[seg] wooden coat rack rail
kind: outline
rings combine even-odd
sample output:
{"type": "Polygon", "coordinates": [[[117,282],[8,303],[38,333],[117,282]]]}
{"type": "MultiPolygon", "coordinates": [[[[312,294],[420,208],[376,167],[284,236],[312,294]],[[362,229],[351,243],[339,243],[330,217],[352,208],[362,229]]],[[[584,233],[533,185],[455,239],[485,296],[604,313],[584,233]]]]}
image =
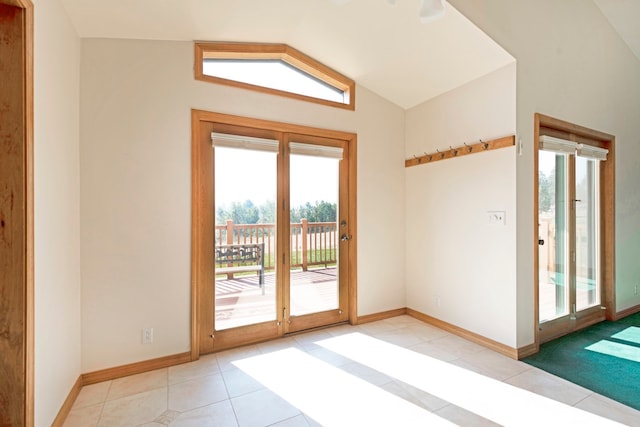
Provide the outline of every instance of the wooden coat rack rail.
{"type": "Polygon", "coordinates": [[[442,160],[458,157],[465,155],[483,152],[516,145],[515,144],[515,135],[513,135],[487,141],[481,141],[477,143],[469,145],[465,144],[464,146],[455,148],[450,147],[449,149],[419,156],[415,156],[412,158],[405,160],[405,167],[410,167],[442,160]]]}

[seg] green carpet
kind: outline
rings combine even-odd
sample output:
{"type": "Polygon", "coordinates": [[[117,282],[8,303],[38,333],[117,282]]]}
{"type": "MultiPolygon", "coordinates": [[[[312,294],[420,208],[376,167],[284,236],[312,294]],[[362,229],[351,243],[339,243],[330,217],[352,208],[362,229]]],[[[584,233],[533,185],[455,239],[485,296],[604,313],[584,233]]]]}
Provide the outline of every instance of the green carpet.
{"type": "Polygon", "coordinates": [[[615,322],[606,321],[541,345],[539,353],[522,360],[529,364],[629,406],[640,410],[640,312],[615,322]]]}

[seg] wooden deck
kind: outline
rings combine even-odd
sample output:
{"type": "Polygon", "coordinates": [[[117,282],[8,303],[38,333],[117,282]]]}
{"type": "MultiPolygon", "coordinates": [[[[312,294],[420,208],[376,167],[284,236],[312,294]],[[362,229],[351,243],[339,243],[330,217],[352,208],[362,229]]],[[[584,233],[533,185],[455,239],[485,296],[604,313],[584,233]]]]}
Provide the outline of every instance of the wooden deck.
{"type": "MultiPolygon", "coordinates": [[[[266,273],[264,281],[264,296],[258,281],[258,275],[248,275],[237,277],[233,279],[216,279],[215,299],[215,321],[217,330],[226,329],[239,326],[268,321],[276,319],[275,273],[266,273]]],[[[299,315],[337,308],[338,304],[336,268],[330,268],[310,269],[306,271],[299,270],[291,272],[291,315],[299,315]]]]}

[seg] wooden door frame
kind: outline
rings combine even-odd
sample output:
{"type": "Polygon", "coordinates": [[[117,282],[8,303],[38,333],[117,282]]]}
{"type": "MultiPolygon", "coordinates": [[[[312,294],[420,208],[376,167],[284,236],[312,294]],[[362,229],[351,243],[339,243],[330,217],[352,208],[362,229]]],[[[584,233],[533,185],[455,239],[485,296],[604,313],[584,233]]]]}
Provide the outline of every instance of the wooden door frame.
{"type": "Polygon", "coordinates": [[[350,209],[348,221],[353,238],[348,246],[349,272],[348,305],[349,314],[348,319],[351,324],[357,324],[357,186],[357,135],[352,133],[317,128],[198,110],[192,110],[192,210],[191,315],[191,360],[197,360],[200,355],[214,351],[212,335],[213,327],[214,296],[213,287],[209,285],[214,282],[213,248],[214,236],[214,215],[212,207],[214,203],[213,172],[213,150],[211,140],[214,123],[258,129],[268,129],[275,132],[304,134],[333,139],[339,139],[347,141],[349,168],[348,184],[350,209]]]}
{"type": "Polygon", "coordinates": [[[5,300],[0,315],[0,353],[4,372],[0,379],[0,425],[34,426],[34,315],[33,186],[33,7],[31,0],[0,0],[0,6],[16,8],[15,15],[7,9],[3,12],[3,35],[14,33],[4,39],[9,40],[8,48],[1,49],[0,68],[4,68],[0,100],[8,103],[9,109],[0,116],[0,150],[3,157],[0,173],[0,257],[10,261],[5,264],[0,263],[0,290],[5,300]]]}
{"type": "MultiPolygon", "coordinates": [[[[541,343],[541,339],[539,331],[539,275],[538,226],[539,218],[538,213],[539,205],[538,194],[539,166],[538,145],[541,135],[548,135],[578,142],[586,142],[609,150],[606,161],[600,163],[600,175],[601,179],[600,200],[602,217],[601,224],[601,277],[603,291],[601,297],[601,306],[605,307],[605,319],[610,320],[615,320],[617,311],[615,293],[615,137],[611,135],[538,113],[534,117],[534,218],[533,222],[534,264],[534,329],[535,345],[537,349],[541,343]]],[[[581,326],[585,327],[600,320],[599,316],[588,316],[581,326]]]]}

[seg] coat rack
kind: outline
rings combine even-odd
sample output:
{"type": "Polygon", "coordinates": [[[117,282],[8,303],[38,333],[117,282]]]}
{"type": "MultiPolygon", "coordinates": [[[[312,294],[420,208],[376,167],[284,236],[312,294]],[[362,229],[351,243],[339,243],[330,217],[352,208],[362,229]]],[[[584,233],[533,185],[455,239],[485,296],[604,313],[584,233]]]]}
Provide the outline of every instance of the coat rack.
{"type": "Polygon", "coordinates": [[[515,144],[515,135],[513,135],[487,141],[481,141],[477,143],[469,145],[465,144],[461,147],[454,148],[450,146],[449,149],[442,151],[436,150],[436,152],[419,156],[414,155],[413,157],[405,160],[405,167],[410,167],[442,160],[458,157],[465,155],[483,152],[516,145],[515,144]]]}

